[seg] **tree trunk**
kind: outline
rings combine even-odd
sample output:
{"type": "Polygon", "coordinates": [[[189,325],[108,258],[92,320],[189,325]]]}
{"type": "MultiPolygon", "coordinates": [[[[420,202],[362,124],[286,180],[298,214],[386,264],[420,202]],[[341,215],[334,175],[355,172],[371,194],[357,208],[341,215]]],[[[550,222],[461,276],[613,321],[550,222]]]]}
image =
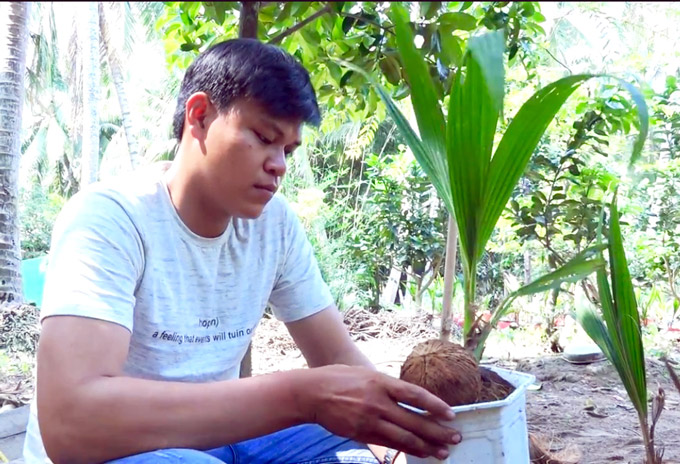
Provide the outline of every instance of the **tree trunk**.
{"type": "Polygon", "coordinates": [[[401,273],[401,269],[395,267],[391,267],[388,279],[381,293],[379,305],[384,306],[388,306],[394,304],[396,300],[397,294],[399,289],[401,273]]]}
{"type": "MultiPolygon", "coordinates": [[[[415,276],[414,281],[416,286],[415,297],[414,303],[416,308],[416,312],[421,313],[423,308],[422,309],[423,303],[423,295],[427,288],[423,288],[424,276],[415,276]]],[[[415,275],[415,271],[413,274],[415,275]]]]}
{"type": "Polygon", "coordinates": [[[550,296],[548,314],[548,318],[546,326],[546,335],[548,338],[552,352],[557,353],[563,352],[563,348],[559,343],[559,332],[556,326],[556,320],[557,304],[560,289],[554,288],[551,292],[550,296]]]}
{"type": "MultiPolygon", "coordinates": [[[[259,2],[250,2],[242,1],[241,5],[239,27],[239,38],[257,38],[258,18],[259,2]]],[[[241,363],[240,373],[240,377],[243,378],[252,376],[252,341],[241,363]]]]}
{"type": "Polygon", "coordinates": [[[257,38],[258,18],[259,2],[252,2],[242,1],[241,5],[239,27],[239,37],[244,38],[257,38]]]}
{"type": "Polygon", "coordinates": [[[99,157],[99,141],[100,133],[99,110],[100,62],[99,51],[99,21],[98,4],[90,1],[77,10],[79,31],[78,37],[81,42],[82,60],[83,110],[81,156],[81,187],[96,181],[98,173],[99,157]]]}
{"type": "Polygon", "coordinates": [[[531,281],[532,274],[531,259],[531,254],[529,249],[525,247],[523,254],[524,262],[524,285],[528,285],[531,281]]]}
{"type": "Polygon", "coordinates": [[[10,2],[0,4],[0,159],[0,304],[11,302],[23,302],[23,296],[21,274],[21,255],[18,220],[18,179],[21,143],[21,125],[24,96],[24,83],[26,64],[26,54],[30,3],[22,2],[10,2]]]}
{"type": "Polygon", "coordinates": [[[445,262],[444,285],[443,305],[442,310],[440,339],[446,341],[450,339],[452,328],[452,312],[453,284],[455,274],[457,255],[458,229],[453,215],[449,215],[447,238],[447,245],[445,262]]]}
{"type": "Polygon", "coordinates": [[[103,2],[99,2],[98,6],[99,24],[102,43],[106,52],[109,67],[118,98],[122,122],[129,152],[130,167],[133,169],[139,165],[139,148],[133,127],[132,115],[127,97],[125,81],[121,64],[115,45],[111,39],[109,32],[109,23],[107,19],[107,12],[108,8],[103,2]]]}
{"type": "MultiPolygon", "coordinates": [[[[524,285],[528,285],[532,281],[532,277],[531,254],[529,248],[525,246],[523,253],[524,275],[524,285]]],[[[520,319],[520,312],[516,310],[515,315],[515,322],[519,327],[520,319]]],[[[527,300],[531,300],[532,296],[527,296],[527,300]]]]}

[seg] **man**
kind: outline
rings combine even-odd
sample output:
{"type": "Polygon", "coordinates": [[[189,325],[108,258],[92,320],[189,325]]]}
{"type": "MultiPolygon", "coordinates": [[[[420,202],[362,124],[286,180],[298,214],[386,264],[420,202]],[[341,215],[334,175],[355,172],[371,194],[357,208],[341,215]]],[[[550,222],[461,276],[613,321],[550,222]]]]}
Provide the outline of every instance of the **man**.
{"type": "Polygon", "coordinates": [[[457,443],[461,436],[435,421],[450,417],[447,405],[423,389],[377,373],[351,340],[320,274],[306,235],[284,200],[275,194],[286,169],[286,159],[300,143],[301,124],[319,122],[319,111],[308,74],[291,56],[274,47],[243,39],[220,43],[198,57],[185,74],[173,126],[180,147],[170,168],[148,169],[115,184],[97,184],[76,195],[63,210],[54,228],[43,309],[37,373],[37,401],[29,423],[25,455],[28,464],[50,460],[58,464],[170,462],[174,463],[265,462],[288,463],[377,462],[365,443],[373,443],[419,455],[445,457],[448,445],[457,443]],[[268,302],[290,331],[311,368],[238,380],[240,362],[268,302]],[[432,413],[421,416],[400,406],[400,401],[432,413]]]}

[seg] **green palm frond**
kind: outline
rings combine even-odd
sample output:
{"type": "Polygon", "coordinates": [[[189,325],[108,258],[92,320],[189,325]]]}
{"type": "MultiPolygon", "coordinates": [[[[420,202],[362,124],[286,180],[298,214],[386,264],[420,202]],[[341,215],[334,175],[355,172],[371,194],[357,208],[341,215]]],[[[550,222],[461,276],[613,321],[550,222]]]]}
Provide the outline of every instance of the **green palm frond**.
{"type": "Polygon", "coordinates": [[[604,268],[597,270],[597,280],[602,312],[601,316],[589,308],[583,308],[576,312],[576,318],[590,337],[595,341],[615,367],[630,398],[639,414],[645,418],[647,414],[647,395],[644,351],[642,341],[639,314],[623,246],[616,198],[616,194],[610,208],[610,218],[608,244],[607,246],[610,272],[609,276],[604,268]]]}
{"type": "MultiPolygon", "coordinates": [[[[604,77],[588,74],[568,76],[539,89],[515,114],[494,151],[497,126],[503,110],[504,86],[504,52],[505,40],[502,30],[470,38],[464,60],[464,68],[459,69],[454,77],[446,119],[425,59],[416,48],[407,10],[397,2],[390,8],[390,16],[395,26],[398,48],[411,91],[411,101],[417,124],[417,129],[411,125],[387,91],[364,71],[346,62],[340,63],[366,77],[376,88],[400,133],[457,223],[464,272],[466,309],[464,330],[466,338],[471,335],[474,318],[477,267],[500,216],[542,136],[568,98],[584,82],[594,77],[604,77]]],[[[559,268],[524,291],[541,291],[563,282],[578,280],[603,265],[601,259],[591,257],[585,262],[576,262],[567,274],[561,274],[559,268]]],[[[632,94],[640,122],[640,130],[633,148],[631,163],[639,157],[648,132],[648,114],[644,100],[637,90],[625,82],[620,82],[632,94]]],[[[615,287],[621,298],[630,298],[629,289],[615,287]]]]}
{"type": "MultiPolygon", "coordinates": [[[[470,38],[465,61],[465,76],[460,70],[455,77],[449,102],[445,147],[442,149],[441,108],[424,59],[415,47],[406,10],[396,3],[392,8],[399,49],[412,90],[412,102],[421,138],[414,138],[411,133],[415,134],[402,115],[395,115],[396,105],[388,103],[388,110],[402,133],[408,133],[409,145],[449,209],[456,216],[465,268],[471,270],[476,266],[495,227],[497,222],[539,141],[568,97],[585,81],[596,76],[588,74],[565,77],[539,90],[521,107],[504,133],[496,150],[492,152],[498,121],[503,107],[504,85],[504,38],[502,30],[470,38]]],[[[641,128],[634,147],[631,162],[637,160],[648,131],[647,108],[640,94],[629,84],[621,82],[631,93],[638,109],[641,128]]]]}

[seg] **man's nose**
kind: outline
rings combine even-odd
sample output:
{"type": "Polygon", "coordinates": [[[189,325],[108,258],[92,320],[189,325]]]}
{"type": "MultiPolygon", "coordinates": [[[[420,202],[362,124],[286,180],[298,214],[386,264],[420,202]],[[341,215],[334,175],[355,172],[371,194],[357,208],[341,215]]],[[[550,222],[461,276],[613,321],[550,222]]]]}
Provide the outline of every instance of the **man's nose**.
{"type": "Polygon", "coordinates": [[[276,150],[273,154],[269,156],[265,162],[265,170],[269,173],[276,177],[282,177],[286,172],[287,166],[286,159],[286,155],[284,149],[279,149],[281,150],[276,150]]]}

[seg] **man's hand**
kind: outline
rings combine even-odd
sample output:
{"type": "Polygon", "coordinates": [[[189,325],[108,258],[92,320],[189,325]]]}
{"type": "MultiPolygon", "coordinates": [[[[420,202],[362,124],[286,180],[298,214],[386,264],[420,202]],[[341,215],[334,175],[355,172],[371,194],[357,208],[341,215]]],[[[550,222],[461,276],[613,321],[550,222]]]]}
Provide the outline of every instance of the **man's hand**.
{"type": "Polygon", "coordinates": [[[453,414],[446,403],[420,387],[365,368],[335,365],[311,369],[308,384],[299,386],[303,389],[295,393],[307,422],[317,423],[333,433],[365,443],[372,443],[398,449],[415,456],[422,457],[434,456],[444,460],[448,455],[448,445],[460,443],[461,436],[454,430],[439,424],[437,420],[452,420],[453,414]],[[404,403],[429,412],[429,415],[417,414],[397,404],[404,403]]]}

